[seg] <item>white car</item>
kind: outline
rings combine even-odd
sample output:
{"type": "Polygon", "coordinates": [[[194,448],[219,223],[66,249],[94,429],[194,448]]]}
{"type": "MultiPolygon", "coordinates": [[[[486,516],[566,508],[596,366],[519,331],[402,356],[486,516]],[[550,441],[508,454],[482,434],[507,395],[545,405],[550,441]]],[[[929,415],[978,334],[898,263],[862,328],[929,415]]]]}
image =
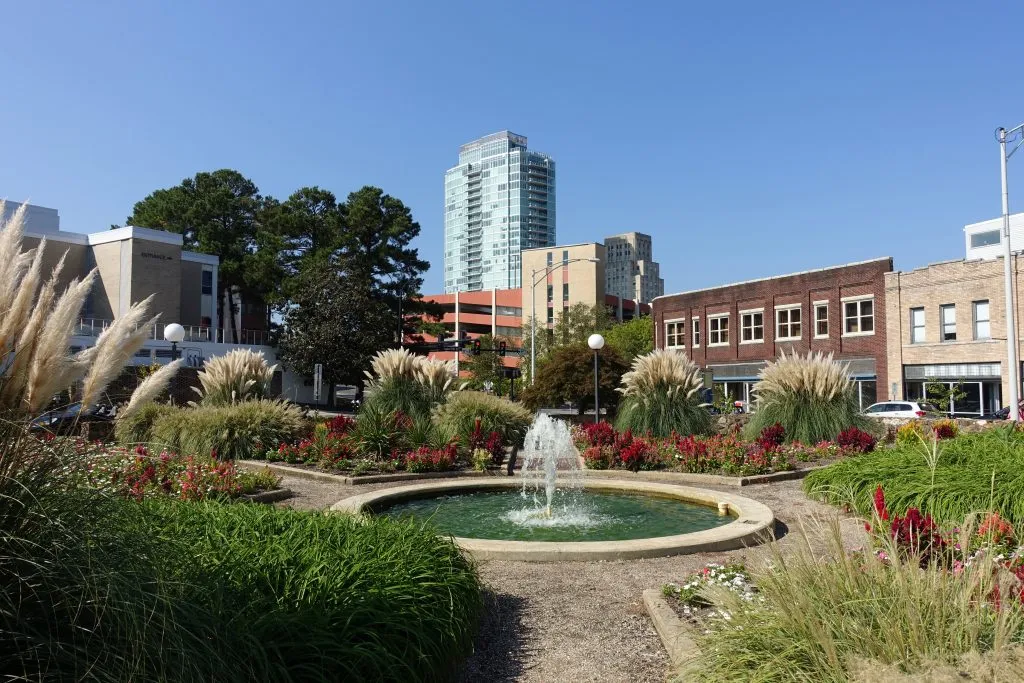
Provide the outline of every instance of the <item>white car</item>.
{"type": "Polygon", "coordinates": [[[865,410],[864,414],[870,417],[885,418],[919,418],[928,415],[939,417],[944,414],[933,404],[924,402],[904,401],[887,401],[873,404],[865,410]]]}

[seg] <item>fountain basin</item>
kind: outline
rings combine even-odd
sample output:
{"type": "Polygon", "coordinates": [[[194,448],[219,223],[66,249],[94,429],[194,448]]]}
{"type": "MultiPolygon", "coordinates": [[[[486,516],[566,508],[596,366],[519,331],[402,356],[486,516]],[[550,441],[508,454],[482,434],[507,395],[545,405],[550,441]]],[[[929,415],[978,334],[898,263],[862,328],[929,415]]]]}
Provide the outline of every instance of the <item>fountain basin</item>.
{"type": "MultiPolygon", "coordinates": [[[[774,518],[769,507],[749,498],[728,493],[655,482],[608,480],[586,480],[583,490],[648,496],[707,506],[716,511],[724,503],[733,519],[724,525],[688,533],[626,540],[596,541],[531,541],[454,537],[455,543],[476,559],[496,559],[526,561],[586,561],[647,558],[701,552],[729,550],[758,544],[772,537],[774,518]]],[[[464,493],[520,489],[523,483],[517,478],[452,480],[409,485],[379,490],[345,499],[332,506],[332,510],[353,513],[370,513],[405,501],[464,493]]]]}

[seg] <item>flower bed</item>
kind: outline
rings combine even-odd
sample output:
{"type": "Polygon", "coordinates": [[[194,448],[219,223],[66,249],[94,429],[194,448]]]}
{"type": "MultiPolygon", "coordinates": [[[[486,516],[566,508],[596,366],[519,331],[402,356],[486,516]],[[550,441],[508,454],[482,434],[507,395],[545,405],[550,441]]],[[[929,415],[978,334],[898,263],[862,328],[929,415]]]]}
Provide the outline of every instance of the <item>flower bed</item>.
{"type": "Polygon", "coordinates": [[[826,441],[810,446],[795,442],[786,443],[784,429],[777,424],[766,427],[754,441],[745,440],[737,433],[709,436],[680,436],[674,434],[667,438],[637,437],[628,430],[619,434],[608,422],[574,427],[574,440],[583,457],[585,466],[591,469],[660,470],[740,476],[745,476],[792,470],[800,463],[814,463],[869,451],[875,447],[875,438],[855,428],[842,432],[840,443],[826,441]]]}
{"type": "Polygon", "coordinates": [[[680,584],[667,582],[662,588],[662,592],[676,612],[682,617],[698,623],[703,618],[716,617],[728,620],[732,618],[728,612],[715,609],[715,601],[708,595],[716,588],[731,592],[745,601],[753,601],[758,594],[744,565],[735,563],[724,565],[716,563],[710,563],[680,584]]]}
{"type": "Polygon", "coordinates": [[[268,471],[252,473],[238,470],[233,461],[222,461],[213,456],[182,456],[168,452],[152,453],[143,446],[129,449],[76,440],[74,445],[76,452],[84,458],[85,476],[90,486],[140,500],[152,497],[171,497],[183,500],[196,501],[212,498],[231,498],[278,488],[281,479],[268,471]]]}

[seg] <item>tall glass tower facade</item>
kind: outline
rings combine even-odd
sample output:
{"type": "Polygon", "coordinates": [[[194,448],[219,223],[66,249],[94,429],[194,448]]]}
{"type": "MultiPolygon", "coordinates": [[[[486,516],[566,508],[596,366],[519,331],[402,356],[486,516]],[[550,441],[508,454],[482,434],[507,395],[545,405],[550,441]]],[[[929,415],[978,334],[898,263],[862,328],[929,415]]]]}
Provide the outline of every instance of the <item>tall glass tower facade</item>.
{"type": "Polygon", "coordinates": [[[504,130],[460,146],[459,164],[445,172],[445,293],[522,287],[520,250],[554,245],[556,238],[555,162],[546,155],[528,150],[526,137],[504,130]]]}

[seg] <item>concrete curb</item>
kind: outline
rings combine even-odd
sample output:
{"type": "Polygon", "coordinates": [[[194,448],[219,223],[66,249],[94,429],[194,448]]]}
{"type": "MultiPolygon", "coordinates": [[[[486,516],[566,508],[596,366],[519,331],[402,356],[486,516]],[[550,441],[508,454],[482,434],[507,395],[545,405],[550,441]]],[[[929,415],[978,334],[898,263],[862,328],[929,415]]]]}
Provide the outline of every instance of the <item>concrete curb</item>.
{"type": "Polygon", "coordinates": [[[239,499],[249,502],[263,504],[267,504],[272,503],[292,497],[293,493],[290,489],[284,488],[270,490],[259,492],[252,494],[243,494],[239,499]]]}
{"type": "MultiPolygon", "coordinates": [[[[729,550],[755,545],[770,539],[774,528],[774,515],[768,507],[754,500],[734,494],[656,482],[592,479],[584,483],[586,489],[618,491],[664,497],[721,508],[725,506],[737,519],[721,527],[677,535],[618,541],[544,542],[540,541],[512,541],[454,537],[455,542],[477,560],[495,559],[539,562],[621,560],[729,550]]],[[[384,507],[404,500],[462,492],[501,488],[518,488],[521,484],[517,478],[508,477],[414,484],[379,490],[344,499],[331,506],[331,510],[359,514],[377,507],[384,507]]]]}
{"type": "Polygon", "coordinates": [[[656,630],[669,656],[673,669],[679,669],[694,661],[699,652],[696,644],[692,636],[692,629],[684,620],[679,617],[668,603],[659,589],[645,589],[643,593],[643,601],[646,609],[654,624],[656,630]]]}
{"type": "MultiPolygon", "coordinates": [[[[705,485],[732,486],[739,487],[802,479],[810,472],[828,466],[821,465],[803,469],[740,477],[735,477],[720,475],[663,471],[646,471],[632,472],[624,470],[583,470],[585,477],[599,479],[630,480],[705,485]]],[[[235,463],[239,466],[250,470],[268,468],[276,474],[332,483],[336,485],[353,485],[441,479],[495,477],[503,477],[501,469],[483,472],[469,471],[410,473],[400,473],[354,476],[324,472],[263,461],[242,460],[235,463]]]]}

